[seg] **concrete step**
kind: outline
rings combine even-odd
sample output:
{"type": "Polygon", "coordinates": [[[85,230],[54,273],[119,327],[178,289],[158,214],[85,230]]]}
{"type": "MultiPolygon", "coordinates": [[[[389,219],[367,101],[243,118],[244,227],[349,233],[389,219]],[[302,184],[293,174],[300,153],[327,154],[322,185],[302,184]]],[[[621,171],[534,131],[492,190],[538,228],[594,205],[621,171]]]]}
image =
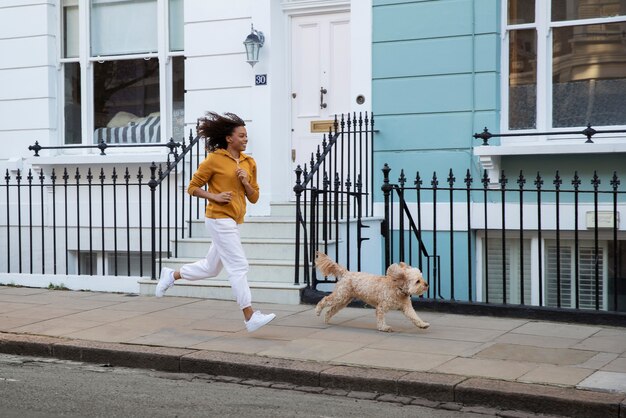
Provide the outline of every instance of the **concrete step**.
{"type": "MultiPolygon", "coordinates": [[[[192,281],[181,280],[176,282],[174,286],[167,290],[167,296],[174,296],[213,299],[226,300],[234,300],[230,284],[227,280],[211,279],[192,281]]],[[[274,303],[299,305],[301,298],[301,292],[306,286],[302,284],[296,285],[291,283],[273,282],[257,282],[249,281],[249,285],[251,290],[253,303],[274,303]]],[[[143,279],[139,281],[141,295],[154,295],[157,280],[145,280],[143,279]]]]}
{"type": "Polygon", "coordinates": [[[291,218],[295,219],[296,213],[296,201],[289,201],[287,202],[270,202],[270,212],[272,217],[284,217],[291,218]]]}
{"type": "MultiPolygon", "coordinates": [[[[287,260],[257,259],[249,259],[249,267],[248,280],[250,283],[255,282],[274,282],[288,284],[293,284],[295,276],[295,261],[287,260]]],[[[162,266],[172,268],[178,270],[182,265],[194,263],[200,258],[182,258],[177,258],[162,259],[162,266]]],[[[229,277],[224,269],[215,279],[227,281],[229,277]]],[[[303,269],[301,266],[300,271],[300,281],[303,277],[303,269]]]]}
{"type": "MultiPolygon", "coordinates": [[[[295,244],[294,239],[270,238],[242,238],[242,243],[246,257],[250,260],[262,259],[292,261],[295,260],[295,244]]],[[[178,242],[178,256],[185,258],[203,258],[206,254],[212,243],[212,239],[207,237],[201,238],[187,238],[178,242]]],[[[303,243],[300,246],[300,254],[301,260],[303,255],[303,243]]],[[[328,246],[334,251],[335,245],[334,242],[328,246]]],[[[170,247],[173,248],[173,243],[170,247]]]]}
{"type": "MultiPolygon", "coordinates": [[[[272,217],[251,217],[246,219],[244,223],[240,226],[240,234],[242,238],[263,238],[267,237],[287,239],[295,239],[296,224],[295,223],[295,217],[272,217]]],[[[204,220],[191,220],[191,227],[192,237],[196,238],[209,237],[204,224],[204,220]]]]}

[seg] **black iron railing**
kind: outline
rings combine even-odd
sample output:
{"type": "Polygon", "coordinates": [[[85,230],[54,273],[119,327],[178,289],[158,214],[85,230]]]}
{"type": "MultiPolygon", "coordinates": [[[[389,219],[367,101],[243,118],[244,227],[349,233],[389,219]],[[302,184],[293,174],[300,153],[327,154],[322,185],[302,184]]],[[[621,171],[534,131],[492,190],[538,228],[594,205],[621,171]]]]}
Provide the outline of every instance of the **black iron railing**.
{"type": "Polygon", "coordinates": [[[300,268],[304,267],[304,283],[315,289],[318,283],[331,282],[326,278],[317,278],[314,266],[314,256],[316,249],[326,253],[333,252],[335,260],[342,260],[350,269],[351,251],[357,254],[356,264],[360,267],[362,242],[367,239],[362,237],[363,217],[373,215],[373,201],[372,197],[373,179],[372,145],[374,130],[374,115],[355,114],[335,117],[334,127],[324,136],[315,153],[311,154],[309,165],[305,164],[303,169],[299,164],[295,171],[297,180],[294,189],[296,197],[295,276],[295,284],[300,284],[300,268]],[[350,227],[351,223],[356,223],[355,237],[351,232],[350,227]],[[356,251],[352,248],[355,240],[356,251]],[[301,251],[303,259],[301,263],[301,251]]]}
{"type": "MultiPolygon", "coordinates": [[[[159,146],[169,148],[165,164],[150,164],[148,173],[145,166],[121,168],[110,162],[101,168],[67,167],[46,172],[42,169],[6,171],[0,189],[4,202],[0,207],[0,249],[7,257],[0,257],[0,273],[101,275],[116,276],[147,276],[155,279],[163,258],[177,257],[179,240],[192,235],[191,221],[204,218],[204,209],[186,193],[184,186],[206,154],[204,147],[200,148],[200,138],[190,135],[188,144],[171,140],[164,144],[136,144],[140,146],[159,146]]],[[[65,147],[42,147],[37,145],[28,147],[36,153],[43,149],[65,147]]],[[[85,148],[100,148],[100,144],[81,146],[85,148]]]]}
{"type": "Polygon", "coordinates": [[[489,140],[493,137],[525,137],[548,136],[568,136],[581,135],[587,138],[586,143],[593,143],[592,137],[598,134],[605,134],[626,133],[626,130],[595,130],[589,123],[586,128],[582,130],[570,131],[559,131],[537,132],[520,133],[516,132],[504,134],[494,134],[490,132],[486,126],[483,131],[484,132],[476,133],[472,136],[476,139],[480,139],[484,142],[480,145],[489,146],[489,140]]]}
{"type": "Polygon", "coordinates": [[[626,312],[626,241],[619,227],[620,212],[626,210],[626,191],[620,190],[620,181],[617,172],[603,182],[595,172],[590,178],[583,178],[576,172],[566,179],[558,171],[549,180],[539,174],[527,179],[523,172],[511,179],[503,171],[494,186],[486,171],[476,183],[468,169],[460,185],[451,169],[442,186],[435,172],[427,186],[417,171],[413,187],[407,187],[403,170],[396,185],[389,181],[390,168],[386,165],[383,169],[385,204],[384,236],[386,265],[403,260],[421,266],[423,256],[434,260],[426,269],[428,279],[432,282],[427,297],[444,301],[481,302],[488,304],[530,306],[617,312],[626,312]]]}

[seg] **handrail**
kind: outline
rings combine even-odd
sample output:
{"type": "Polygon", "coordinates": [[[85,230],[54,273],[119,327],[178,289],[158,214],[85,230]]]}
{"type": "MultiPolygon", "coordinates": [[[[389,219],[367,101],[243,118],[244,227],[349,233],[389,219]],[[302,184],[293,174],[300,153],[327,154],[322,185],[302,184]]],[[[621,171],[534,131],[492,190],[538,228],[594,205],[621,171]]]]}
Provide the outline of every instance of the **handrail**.
{"type": "MultiPolygon", "coordinates": [[[[305,284],[310,285],[309,275],[313,276],[313,284],[317,283],[312,258],[319,242],[324,242],[324,251],[328,250],[329,241],[335,241],[335,259],[339,258],[338,241],[340,221],[354,219],[358,221],[356,236],[356,242],[360,250],[362,241],[369,239],[361,237],[361,229],[369,227],[361,223],[362,215],[369,216],[373,211],[373,164],[371,155],[373,150],[374,118],[372,114],[355,113],[333,117],[334,121],[327,134],[324,134],[316,152],[312,152],[309,164],[297,165],[295,170],[296,180],[293,189],[296,196],[296,234],[295,263],[296,267],[294,284],[299,284],[300,267],[301,227],[304,233],[304,248],[305,284]],[[356,202],[351,206],[351,198],[356,202]],[[368,199],[362,202],[363,197],[368,199]]],[[[346,261],[349,268],[350,258],[350,232],[348,228],[345,235],[346,261]]],[[[361,259],[359,250],[357,263],[360,268],[361,259]]]]}

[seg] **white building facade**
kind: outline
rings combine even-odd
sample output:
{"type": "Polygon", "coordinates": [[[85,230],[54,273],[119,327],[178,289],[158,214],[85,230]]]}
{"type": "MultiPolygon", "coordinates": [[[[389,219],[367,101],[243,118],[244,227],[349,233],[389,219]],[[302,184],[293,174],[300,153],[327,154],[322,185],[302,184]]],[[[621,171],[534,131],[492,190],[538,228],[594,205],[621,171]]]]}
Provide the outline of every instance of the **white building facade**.
{"type": "MultiPolygon", "coordinates": [[[[236,113],[246,121],[249,137],[248,152],[257,160],[261,197],[257,205],[249,205],[248,216],[271,216],[271,204],[294,201],[295,166],[307,163],[335,114],[371,111],[371,1],[321,0],[4,0],[0,6],[0,91],[0,171],[12,179],[31,170],[49,177],[53,169],[58,173],[66,168],[84,173],[92,167],[96,179],[100,170],[110,176],[113,169],[143,170],[147,183],[150,163],[166,164],[169,148],[152,146],[195,136],[196,121],[208,111],[236,113]],[[249,66],[243,42],[253,28],[265,36],[257,64],[249,66]],[[36,142],[43,148],[36,157],[28,147],[36,142]],[[105,157],[94,146],[101,142],[108,144],[105,157]]],[[[51,279],[43,274],[35,281],[5,276],[2,282],[46,285],[51,279]]],[[[136,280],[123,285],[113,285],[91,285],[92,289],[134,291],[136,280]]],[[[16,206],[14,192],[7,192],[7,207],[16,206]]],[[[38,233],[25,241],[38,248],[38,233]]],[[[98,276],[110,275],[110,268],[98,267],[98,276]]],[[[131,187],[129,201],[138,199],[137,191],[131,187]]],[[[7,235],[11,241],[19,232],[9,229],[7,235]]],[[[99,250],[103,258],[110,238],[99,250]]],[[[184,187],[185,178],[179,177],[179,190],[184,187]]],[[[142,241],[142,232],[129,241],[142,241]]],[[[47,207],[41,219],[51,216],[47,207]]],[[[9,255],[5,244],[0,250],[9,255]]],[[[33,254],[35,267],[40,262],[33,254]]]]}

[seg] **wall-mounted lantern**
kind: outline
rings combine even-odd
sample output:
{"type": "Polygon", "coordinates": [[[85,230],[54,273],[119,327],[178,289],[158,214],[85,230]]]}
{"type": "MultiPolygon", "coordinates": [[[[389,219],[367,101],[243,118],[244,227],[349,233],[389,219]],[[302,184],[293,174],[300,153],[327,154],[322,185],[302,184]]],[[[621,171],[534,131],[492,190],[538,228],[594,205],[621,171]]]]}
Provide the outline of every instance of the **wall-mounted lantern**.
{"type": "Polygon", "coordinates": [[[246,61],[253,67],[258,61],[260,49],[263,46],[265,38],[263,32],[254,29],[253,25],[251,25],[251,33],[247,37],[243,43],[246,49],[246,61]]]}

